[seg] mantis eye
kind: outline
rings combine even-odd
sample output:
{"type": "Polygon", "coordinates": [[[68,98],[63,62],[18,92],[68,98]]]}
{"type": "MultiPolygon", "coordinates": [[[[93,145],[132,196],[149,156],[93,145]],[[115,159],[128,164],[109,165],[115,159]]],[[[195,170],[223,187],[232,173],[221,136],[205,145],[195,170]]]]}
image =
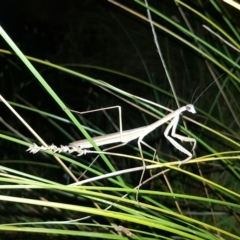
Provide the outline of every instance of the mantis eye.
{"type": "Polygon", "coordinates": [[[188,104],[186,107],[186,109],[187,111],[192,113],[195,114],[196,112],[196,111],[193,105],[192,104],[188,104]]]}

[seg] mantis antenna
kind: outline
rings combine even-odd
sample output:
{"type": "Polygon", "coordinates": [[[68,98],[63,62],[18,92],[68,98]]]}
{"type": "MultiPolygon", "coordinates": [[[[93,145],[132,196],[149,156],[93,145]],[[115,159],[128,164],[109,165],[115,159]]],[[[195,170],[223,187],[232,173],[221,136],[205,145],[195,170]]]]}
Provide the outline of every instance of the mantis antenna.
{"type": "MultiPolygon", "coordinates": [[[[201,96],[216,82],[215,79],[209,86],[205,88],[205,89],[195,100],[192,104],[194,105],[201,96]]],[[[198,87],[194,92],[193,97],[194,95],[198,89],[198,87]]]]}
{"type": "MultiPolygon", "coordinates": [[[[213,81],[210,85],[205,88],[202,92],[195,100],[192,104],[194,105],[201,96],[215,83],[217,82],[215,81],[222,77],[225,73],[222,74],[213,81]]],[[[198,87],[197,87],[193,94],[193,95],[194,97],[194,95],[198,89],[198,87]]],[[[191,98],[193,99],[193,97],[191,98]]]]}

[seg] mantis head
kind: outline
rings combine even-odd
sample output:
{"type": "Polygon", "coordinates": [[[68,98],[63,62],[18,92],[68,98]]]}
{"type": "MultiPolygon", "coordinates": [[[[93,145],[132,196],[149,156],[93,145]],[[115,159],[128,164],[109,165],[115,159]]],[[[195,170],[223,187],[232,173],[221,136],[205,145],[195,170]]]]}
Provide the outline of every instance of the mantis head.
{"type": "Polygon", "coordinates": [[[186,105],[186,111],[190,112],[194,114],[196,113],[196,111],[193,104],[190,104],[186,105]]]}

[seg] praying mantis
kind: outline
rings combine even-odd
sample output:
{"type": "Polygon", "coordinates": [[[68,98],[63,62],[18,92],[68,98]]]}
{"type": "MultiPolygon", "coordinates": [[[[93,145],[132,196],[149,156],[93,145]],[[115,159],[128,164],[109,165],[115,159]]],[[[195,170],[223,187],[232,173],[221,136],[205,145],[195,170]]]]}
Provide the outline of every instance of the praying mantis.
{"type": "MultiPolygon", "coordinates": [[[[203,94],[215,81],[213,81],[196,99],[193,104],[188,104],[179,108],[153,123],[147,126],[140,127],[128,130],[122,130],[121,107],[117,106],[88,111],[86,112],[79,112],[82,114],[102,110],[114,108],[119,108],[119,113],[120,131],[118,132],[107,134],[102,136],[92,137],[93,140],[97,146],[101,146],[109,144],[121,143],[103,150],[106,151],[120,147],[125,145],[134,139],[138,139],[137,142],[140,154],[141,160],[142,158],[143,169],[139,183],[139,186],[142,181],[145,171],[146,166],[144,160],[142,149],[142,144],[154,151],[153,160],[154,160],[156,156],[156,150],[143,141],[144,137],[151,132],[160,126],[170,121],[169,125],[167,127],[164,132],[165,137],[167,138],[172,145],[180,151],[187,155],[187,158],[181,161],[180,162],[179,167],[184,163],[190,160],[193,156],[193,154],[177,142],[175,139],[177,139],[183,142],[189,142],[193,143],[192,152],[196,147],[196,139],[189,137],[180,135],[176,133],[176,130],[181,114],[186,111],[195,114],[196,112],[194,104],[203,94]],[[169,136],[170,130],[171,134],[169,136]]],[[[41,150],[50,150],[54,152],[70,152],[68,153],[76,152],[80,155],[91,153],[98,153],[100,152],[89,151],[88,149],[93,147],[91,143],[86,139],[70,142],[69,145],[65,146],[57,147],[54,145],[47,147],[42,146],[40,147],[35,144],[29,147],[28,152],[35,153],[41,150]]],[[[136,197],[138,200],[138,191],[136,197]]]]}
{"type": "MultiPolygon", "coordinates": [[[[155,130],[155,129],[171,120],[170,124],[167,127],[164,132],[165,137],[169,140],[169,142],[179,150],[184,153],[188,156],[185,160],[180,161],[179,166],[192,158],[192,153],[182,146],[175,140],[172,138],[175,138],[185,142],[192,142],[193,146],[192,151],[196,148],[196,139],[176,134],[177,123],[178,124],[181,113],[183,113],[185,110],[195,115],[196,111],[193,104],[188,104],[170,113],[164,117],[153,123],[147,126],[132,129],[128,130],[122,130],[121,112],[121,106],[114,106],[119,108],[120,118],[120,131],[118,132],[107,134],[102,136],[92,137],[93,141],[95,142],[97,146],[101,146],[120,142],[120,144],[105,149],[105,151],[123,146],[135,139],[138,139],[138,146],[140,153],[141,158],[143,159],[142,147],[141,144],[142,144],[154,151],[154,160],[157,151],[142,140],[146,135],[155,130]],[[171,135],[169,137],[169,133],[172,128],[171,135]]],[[[54,145],[47,147],[42,146],[38,147],[35,143],[26,150],[32,152],[30,153],[35,153],[41,150],[50,150],[56,152],[70,152],[68,153],[76,152],[80,155],[86,154],[91,151],[86,150],[93,147],[91,143],[86,139],[70,142],[68,146],[62,146],[59,148],[54,145]]],[[[108,108],[104,108],[96,110],[88,111],[88,112],[92,112],[101,110],[110,109],[108,108]]],[[[81,114],[86,113],[86,112],[81,112],[81,114]]],[[[142,165],[145,165],[144,160],[142,165]]],[[[114,108],[113,106],[109,108],[114,108]]]]}
{"type": "MultiPolygon", "coordinates": [[[[185,148],[178,143],[174,138],[178,139],[185,142],[192,142],[193,146],[192,151],[196,148],[196,141],[194,138],[183,136],[176,134],[176,129],[181,115],[185,110],[195,115],[196,111],[193,104],[189,104],[170,113],[164,117],[157,121],[147,126],[132,129],[128,130],[122,130],[121,112],[121,106],[114,106],[119,109],[120,131],[113,133],[95,137],[92,138],[96,145],[101,146],[109,144],[121,143],[103,150],[106,151],[120,147],[125,145],[134,139],[138,139],[137,143],[142,161],[143,169],[139,183],[139,186],[144,176],[146,166],[145,163],[142,150],[142,144],[154,151],[153,160],[154,160],[156,156],[156,150],[143,141],[143,138],[148,134],[163,124],[171,120],[170,124],[167,127],[164,132],[165,137],[169,140],[171,144],[179,150],[187,155],[188,157],[180,162],[179,166],[192,158],[193,154],[185,148]],[[168,135],[171,129],[171,136],[168,135]]],[[[91,143],[86,139],[81,140],[70,143],[68,146],[62,146],[59,148],[53,145],[48,147],[38,147],[36,144],[29,148],[28,151],[35,153],[40,150],[51,150],[55,152],[78,152],[80,155],[88,153],[88,149],[93,147],[91,143]]],[[[99,111],[103,109],[99,109],[97,110],[87,111],[89,112],[99,111]]],[[[138,191],[135,198],[138,199],[138,191]]],[[[108,110],[109,108],[103,108],[108,110]]],[[[85,111],[81,114],[86,113],[85,111]]],[[[110,107],[111,108],[115,107],[110,107]]]]}

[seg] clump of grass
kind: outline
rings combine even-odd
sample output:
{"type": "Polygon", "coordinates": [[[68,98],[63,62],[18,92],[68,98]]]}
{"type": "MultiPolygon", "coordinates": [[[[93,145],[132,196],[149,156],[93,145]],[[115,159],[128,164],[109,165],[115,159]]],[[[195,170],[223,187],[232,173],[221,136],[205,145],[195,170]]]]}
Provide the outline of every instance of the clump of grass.
{"type": "MultiPolygon", "coordinates": [[[[149,59],[142,56],[135,33],[131,35],[125,26],[115,17],[116,23],[120,26],[141,62],[146,74],[144,79],[100,64],[57,64],[24,55],[1,27],[1,35],[34,76],[37,83],[33,85],[46,99],[39,99],[38,108],[17,96],[23,103],[7,101],[5,110],[10,116],[8,122],[3,116],[2,121],[9,130],[3,129],[0,134],[5,155],[1,155],[1,211],[9,215],[1,214],[0,231],[5,232],[27,232],[111,239],[155,239],[181,237],[188,239],[238,239],[239,179],[239,108],[237,98],[239,94],[239,59],[238,54],[239,28],[232,23],[225,9],[218,2],[210,1],[207,9],[201,1],[192,5],[177,1],[174,19],[170,9],[162,3],[161,8],[156,4],[155,8],[146,5],[144,1],[135,0],[135,19],[150,20],[145,15],[146,8],[150,10],[158,32],[163,55],[180,105],[188,103],[196,84],[191,77],[198,75],[198,84],[202,89],[215,79],[216,86],[208,90],[196,103],[197,116],[183,116],[188,128],[179,123],[178,131],[197,139],[196,157],[178,169],[179,159],[184,159],[184,155],[175,150],[162,136],[164,126],[146,137],[146,142],[157,150],[158,162],[152,161],[153,152],[144,148],[145,163],[157,177],[145,182],[139,193],[139,202],[135,200],[136,190],[141,173],[141,160],[136,142],[116,151],[118,155],[100,154],[99,160],[89,167],[89,163],[96,157],[95,153],[78,157],[73,154],[47,151],[32,155],[24,152],[33,142],[46,146],[51,144],[64,145],[78,138],[79,132],[90,141],[96,151],[101,151],[89,135],[93,136],[115,131],[111,124],[107,124],[99,113],[79,117],[70,112],[65,99],[75,100],[66,94],[65,88],[73,90],[72,96],[84,95],[78,105],[85,101],[90,109],[117,104],[122,105],[124,123],[122,128],[127,129],[146,125],[165,115],[166,111],[150,103],[153,102],[163,105],[174,110],[178,108],[162,69],[162,81],[148,65],[149,59]],[[37,62],[38,66],[56,70],[56,76],[60,73],[66,78],[79,80],[72,86],[68,82],[48,83],[34,66],[37,62]],[[44,124],[36,125],[40,118],[44,124]],[[31,137],[23,138],[19,132],[31,137]],[[15,110],[21,114],[10,115],[15,110]],[[12,119],[23,122],[14,124],[12,119]],[[24,129],[23,123],[33,135],[24,129]],[[127,173],[127,169],[139,170],[127,173]],[[82,179],[77,179],[87,170],[82,179]],[[198,22],[208,26],[203,28],[198,22]],[[217,79],[224,71],[226,74],[217,79]],[[55,102],[52,108],[49,102],[55,102]],[[104,76],[100,81],[98,75],[104,76]],[[126,84],[118,83],[119,79],[126,84]],[[142,98],[135,97],[140,94],[142,98]]],[[[117,122],[117,113],[107,114],[109,122],[117,122]]],[[[150,31],[147,40],[150,50],[155,48],[150,31]]],[[[0,51],[10,59],[12,53],[6,50],[0,51]]],[[[152,176],[147,170],[144,181],[152,176]]],[[[131,6],[120,6],[128,12],[131,6]]],[[[192,148],[184,143],[185,148],[192,148]]],[[[143,52],[148,48],[142,46],[143,52]]],[[[157,65],[161,66],[160,60],[157,65]]]]}

